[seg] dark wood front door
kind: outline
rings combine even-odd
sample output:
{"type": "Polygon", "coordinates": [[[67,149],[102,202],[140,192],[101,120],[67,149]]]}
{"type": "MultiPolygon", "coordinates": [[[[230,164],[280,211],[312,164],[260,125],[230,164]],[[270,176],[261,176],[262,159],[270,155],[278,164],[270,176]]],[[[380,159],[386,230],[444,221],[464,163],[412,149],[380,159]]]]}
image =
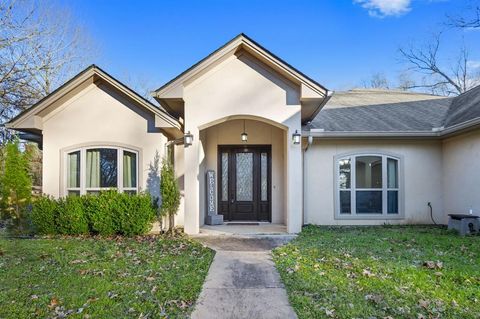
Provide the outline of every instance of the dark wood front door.
{"type": "Polygon", "coordinates": [[[219,213],[224,215],[224,220],[235,221],[271,221],[271,146],[259,145],[249,146],[219,146],[218,151],[218,189],[219,213]]]}

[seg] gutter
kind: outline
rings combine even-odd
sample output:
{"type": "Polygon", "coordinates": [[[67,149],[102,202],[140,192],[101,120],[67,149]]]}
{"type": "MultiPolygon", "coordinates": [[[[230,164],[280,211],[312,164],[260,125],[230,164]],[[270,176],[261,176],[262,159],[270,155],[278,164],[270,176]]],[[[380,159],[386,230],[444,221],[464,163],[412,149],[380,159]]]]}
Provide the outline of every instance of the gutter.
{"type": "Polygon", "coordinates": [[[326,89],[325,97],[318,107],[314,110],[302,124],[305,124],[313,120],[323,108],[334,94],[334,91],[333,91],[326,89]]]}
{"type": "Polygon", "coordinates": [[[480,127],[480,117],[450,126],[446,128],[442,127],[434,128],[430,131],[351,131],[325,131],[322,129],[301,130],[302,137],[311,137],[326,139],[339,139],[348,138],[353,139],[370,138],[389,139],[422,138],[441,139],[475,129],[480,127]]]}
{"type": "Polygon", "coordinates": [[[480,117],[478,117],[473,119],[457,124],[448,127],[442,131],[442,136],[448,136],[456,134],[461,132],[471,130],[469,129],[474,129],[478,126],[480,126],[480,117]]]}
{"type": "Polygon", "coordinates": [[[326,132],[321,129],[312,129],[309,131],[302,131],[302,137],[312,136],[316,138],[365,138],[369,137],[384,138],[413,138],[420,137],[424,138],[426,137],[435,138],[440,136],[439,132],[420,131],[402,132],[371,131],[340,131],[336,132],[332,131],[328,131],[326,132]]]}
{"type": "Polygon", "coordinates": [[[480,117],[479,117],[447,127],[436,127],[431,129],[431,131],[326,131],[320,128],[313,128],[309,130],[301,130],[302,137],[312,137],[326,139],[337,139],[348,138],[352,139],[369,138],[383,138],[387,139],[402,138],[426,138],[439,139],[444,138],[472,130],[480,127],[480,117]]]}

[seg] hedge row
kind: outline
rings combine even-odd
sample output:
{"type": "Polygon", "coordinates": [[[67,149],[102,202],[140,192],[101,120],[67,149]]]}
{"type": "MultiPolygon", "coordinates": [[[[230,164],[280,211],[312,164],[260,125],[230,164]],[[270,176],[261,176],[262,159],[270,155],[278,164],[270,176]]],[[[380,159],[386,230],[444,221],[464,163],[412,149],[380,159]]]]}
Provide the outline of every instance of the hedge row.
{"type": "Polygon", "coordinates": [[[143,234],[149,231],[156,216],[156,209],[153,205],[150,195],[145,194],[132,195],[111,190],[104,191],[97,195],[71,196],[59,199],[43,196],[35,200],[32,206],[31,219],[37,233],[42,234],[61,234],[66,235],[97,234],[108,236],[116,234],[130,236],[143,234]]]}

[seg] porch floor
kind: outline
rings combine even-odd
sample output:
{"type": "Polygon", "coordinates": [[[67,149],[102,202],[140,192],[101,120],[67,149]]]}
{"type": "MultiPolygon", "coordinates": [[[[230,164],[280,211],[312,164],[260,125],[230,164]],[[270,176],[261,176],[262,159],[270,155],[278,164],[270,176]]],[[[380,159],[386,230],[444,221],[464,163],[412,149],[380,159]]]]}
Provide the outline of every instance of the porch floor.
{"type": "Polygon", "coordinates": [[[249,225],[230,223],[225,223],[222,225],[204,225],[200,227],[200,231],[199,235],[209,236],[236,235],[288,235],[286,225],[281,224],[261,223],[257,225],[249,225]]]}

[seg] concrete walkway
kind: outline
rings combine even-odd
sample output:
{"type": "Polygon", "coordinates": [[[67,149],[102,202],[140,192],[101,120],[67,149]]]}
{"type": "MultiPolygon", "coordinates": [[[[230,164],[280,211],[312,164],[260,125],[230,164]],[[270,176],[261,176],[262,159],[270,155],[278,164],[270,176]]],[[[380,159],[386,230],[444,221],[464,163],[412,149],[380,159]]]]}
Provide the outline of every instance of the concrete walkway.
{"type": "Polygon", "coordinates": [[[215,250],[216,254],[191,317],[193,319],[238,318],[298,318],[289,303],[286,292],[271,257],[270,250],[292,239],[288,236],[278,236],[254,238],[245,238],[234,236],[209,236],[196,239],[215,250]]]}

